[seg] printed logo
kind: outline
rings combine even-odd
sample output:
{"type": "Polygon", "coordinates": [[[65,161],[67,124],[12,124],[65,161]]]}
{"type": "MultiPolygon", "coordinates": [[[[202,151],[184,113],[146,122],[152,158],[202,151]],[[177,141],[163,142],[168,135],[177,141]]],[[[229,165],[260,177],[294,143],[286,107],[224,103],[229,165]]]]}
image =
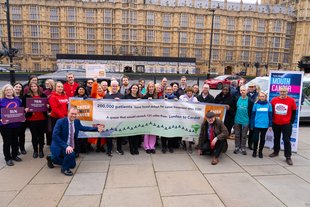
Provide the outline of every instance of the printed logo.
{"type": "Polygon", "coordinates": [[[282,115],[287,115],[288,109],[288,105],[282,104],[276,104],[275,107],[275,114],[282,115]]]}

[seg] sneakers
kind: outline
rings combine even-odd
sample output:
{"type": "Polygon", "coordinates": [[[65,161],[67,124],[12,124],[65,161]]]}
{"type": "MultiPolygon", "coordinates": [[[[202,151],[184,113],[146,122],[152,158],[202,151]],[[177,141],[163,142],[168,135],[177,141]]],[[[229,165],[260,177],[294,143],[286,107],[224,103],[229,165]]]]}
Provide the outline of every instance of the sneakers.
{"type": "Polygon", "coordinates": [[[279,154],[274,152],[268,156],[272,158],[278,156],[279,154]]]}
{"type": "Polygon", "coordinates": [[[23,160],[17,156],[16,157],[12,159],[17,162],[19,162],[23,160]]]}
{"type": "Polygon", "coordinates": [[[117,150],[116,152],[121,155],[125,155],[124,154],[123,150],[117,150]]]}
{"type": "Polygon", "coordinates": [[[292,158],[286,158],[286,161],[288,165],[293,165],[293,163],[291,159],[292,158]]]}
{"type": "Polygon", "coordinates": [[[71,170],[70,169],[66,170],[61,169],[61,171],[64,175],[69,176],[73,176],[73,174],[71,170]]]}
{"type": "Polygon", "coordinates": [[[49,154],[47,157],[46,155],[47,165],[49,168],[54,168],[54,167],[51,156],[49,154]]]}
{"type": "Polygon", "coordinates": [[[235,154],[238,154],[240,150],[238,149],[240,148],[234,148],[236,149],[232,152],[235,154]]]}
{"type": "Polygon", "coordinates": [[[246,150],[242,150],[242,152],[240,152],[244,155],[248,155],[247,154],[246,150]]]}

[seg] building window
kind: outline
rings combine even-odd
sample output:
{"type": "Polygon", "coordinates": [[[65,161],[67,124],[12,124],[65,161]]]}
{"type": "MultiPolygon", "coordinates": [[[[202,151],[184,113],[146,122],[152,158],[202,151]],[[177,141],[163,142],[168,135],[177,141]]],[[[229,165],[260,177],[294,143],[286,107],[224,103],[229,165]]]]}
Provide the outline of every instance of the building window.
{"type": "Polygon", "coordinates": [[[146,47],[146,56],[153,56],[153,47],[146,47]]]}
{"type": "Polygon", "coordinates": [[[87,54],[96,54],[96,46],[94,45],[87,45],[87,54]]]}
{"type": "Polygon", "coordinates": [[[233,51],[226,51],[226,61],[233,61],[233,51]]]}
{"type": "Polygon", "coordinates": [[[13,37],[22,37],[23,29],[24,28],[20,25],[14,25],[12,26],[13,32],[13,37]]]}
{"type": "Polygon", "coordinates": [[[112,40],[112,29],[110,28],[104,28],[104,40],[112,40]]]}
{"type": "Polygon", "coordinates": [[[265,20],[258,20],[258,24],[257,31],[260,32],[265,32],[265,20]]]}
{"type": "Polygon", "coordinates": [[[18,54],[23,54],[23,43],[21,42],[14,42],[13,47],[17,49],[18,50],[18,54]]]}
{"type": "Polygon", "coordinates": [[[95,40],[96,38],[96,29],[92,28],[87,28],[87,40],[95,40]]]}
{"type": "Polygon", "coordinates": [[[185,32],[181,32],[179,33],[180,35],[180,43],[187,43],[187,33],[185,32]]]}
{"type": "Polygon", "coordinates": [[[67,31],[68,33],[68,38],[71,39],[75,39],[76,37],[76,28],[74,27],[68,27],[67,31]]]}
{"type": "Polygon", "coordinates": [[[213,44],[218,44],[216,45],[220,44],[220,34],[218,33],[214,33],[213,36],[213,44]]]}
{"type": "Polygon", "coordinates": [[[286,32],[286,34],[291,35],[289,34],[293,34],[293,23],[287,23],[286,32]]]}
{"type": "Polygon", "coordinates": [[[137,39],[137,30],[132,30],[130,31],[131,39],[132,41],[136,41],[137,39]]]}
{"type": "Polygon", "coordinates": [[[33,67],[35,71],[40,71],[41,69],[41,64],[39,63],[33,63],[33,67]]]}
{"type": "Polygon", "coordinates": [[[129,24],[129,11],[127,10],[122,10],[122,24],[129,24]]]}
{"type": "Polygon", "coordinates": [[[291,47],[291,41],[292,43],[291,39],[286,39],[285,42],[285,48],[288,49],[291,47]]]}
{"type": "Polygon", "coordinates": [[[67,9],[67,21],[75,21],[76,19],[76,11],[74,7],[70,7],[68,8],[67,9]]]}
{"type": "Polygon", "coordinates": [[[272,40],[272,47],[276,48],[280,48],[280,37],[273,37],[272,40]]]}
{"type": "Polygon", "coordinates": [[[242,46],[250,46],[251,38],[249,35],[244,35],[242,38],[242,46]]]}
{"type": "Polygon", "coordinates": [[[281,32],[282,22],[280,20],[276,20],[274,23],[274,32],[281,32]]]}
{"type": "Polygon", "coordinates": [[[171,27],[171,14],[169,14],[165,13],[163,16],[163,27],[171,27]]]}
{"type": "Polygon", "coordinates": [[[243,26],[244,31],[252,31],[252,19],[250,18],[245,18],[243,26]]]}
{"type": "Polygon", "coordinates": [[[57,27],[50,27],[51,40],[52,39],[59,39],[59,28],[57,27]]]}
{"type": "Polygon", "coordinates": [[[55,7],[51,7],[53,8],[50,8],[50,21],[56,22],[59,21],[59,9],[55,7]]]}
{"type": "Polygon", "coordinates": [[[269,57],[269,61],[273,63],[278,63],[279,61],[279,53],[278,52],[274,52],[272,53],[271,53],[269,57]]]}
{"type": "Polygon", "coordinates": [[[40,27],[37,25],[31,25],[30,27],[31,37],[39,37],[40,35],[40,27]]]}
{"type": "Polygon", "coordinates": [[[188,14],[181,13],[180,18],[180,26],[183,27],[188,27],[188,14]]]}
{"type": "Polygon", "coordinates": [[[155,39],[155,32],[153,31],[146,31],[146,41],[153,42],[155,39]]]}
{"type": "Polygon", "coordinates": [[[214,24],[213,27],[214,25],[214,29],[220,29],[220,16],[214,16],[214,24]]]}
{"type": "Polygon", "coordinates": [[[204,35],[200,33],[197,33],[195,36],[195,43],[198,44],[203,44],[203,41],[204,35]]]}
{"type": "Polygon", "coordinates": [[[33,42],[31,43],[32,47],[32,54],[34,55],[38,55],[40,52],[40,46],[38,42],[33,42]]]}
{"type": "Polygon", "coordinates": [[[85,13],[86,19],[86,23],[94,23],[95,21],[95,15],[96,17],[95,13],[95,9],[86,9],[85,13]]]}
{"type": "Polygon", "coordinates": [[[122,40],[125,41],[129,40],[129,30],[127,29],[122,29],[122,40]]]}
{"type": "Polygon", "coordinates": [[[60,50],[59,44],[51,44],[51,52],[53,56],[57,56],[55,55],[58,54],[60,50]]]}
{"type": "Polygon", "coordinates": [[[235,42],[235,37],[232,35],[227,35],[226,40],[226,45],[229,46],[234,46],[235,42]]]}
{"type": "Polygon", "coordinates": [[[264,47],[264,37],[262,37],[258,36],[257,38],[256,36],[256,47],[264,47]]]}
{"type": "Polygon", "coordinates": [[[104,55],[112,55],[112,45],[104,45],[104,55]]]}
{"type": "Polygon", "coordinates": [[[255,61],[261,63],[262,63],[262,52],[256,52],[255,57],[255,61]]]}
{"type": "Polygon", "coordinates": [[[148,11],[147,13],[146,24],[150,26],[156,25],[155,24],[155,16],[154,12],[150,12],[148,11]]]}
{"type": "Polygon", "coordinates": [[[39,20],[39,7],[37,6],[30,6],[29,9],[29,19],[32,20],[39,20]]]}
{"type": "Polygon", "coordinates": [[[202,53],[202,49],[195,49],[195,58],[199,60],[203,59],[202,53]]]}
{"type": "Polygon", "coordinates": [[[103,19],[104,23],[111,24],[112,22],[112,9],[104,9],[104,18],[103,19]]]}
{"type": "Polygon", "coordinates": [[[289,53],[284,53],[283,58],[283,63],[289,63],[289,57],[290,57],[289,53]]]}
{"type": "Polygon", "coordinates": [[[227,30],[228,30],[232,31],[235,30],[235,19],[233,18],[228,18],[227,26],[227,30]]]}
{"type": "Polygon", "coordinates": [[[185,48],[181,47],[180,50],[180,57],[187,57],[187,48],[185,48]]]}
{"type": "Polygon", "coordinates": [[[74,44],[68,44],[68,54],[75,54],[76,52],[76,45],[74,44]]]}
{"type": "Polygon", "coordinates": [[[163,43],[170,43],[171,39],[171,37],[170,32],[163,32],[163,43]]]}
{"type": "Polygon", "coordinates": [[[212,60],[219,60],[219,50],[217,49],[212,49],[212,60]]]}
{"type": "Polygon", "coordinates": [[[21,10],[22,11],[20,6],[12,6],[11,9],[12,16],[12,20],[22,20],[22,14],[21,10]]]}
{"type": "Polygon", "coordinates": [[[199,29],[204,28],[204,16],[200,15],[199,15],[197,16],[196,17],[196,28],[201,28],[199,29]]]}
{"type": "Polygon", "coordinates": [[[249,60],[249,51],[245,50],[244,49],[241,53],[241,60],[245,62],[248,62],[249,60]]]}
{"type": "Polygon", "coordinates": [[[170,57],[170,48],[163,48],[163,56],[166,57],[170,57]]]}

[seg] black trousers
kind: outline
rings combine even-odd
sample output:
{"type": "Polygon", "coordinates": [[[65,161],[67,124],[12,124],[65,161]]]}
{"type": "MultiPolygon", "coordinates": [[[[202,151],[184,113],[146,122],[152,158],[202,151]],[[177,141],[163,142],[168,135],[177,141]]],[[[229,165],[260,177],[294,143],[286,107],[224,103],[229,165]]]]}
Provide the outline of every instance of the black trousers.
{"type": "MultiPolygon", "coordinates": [[[[111,153],[112,152],[113,142],[113,138],[106,138],[107,140],[107,153],[111,153]]],[[[118,151],[122,151],[122,143],[123,137],[118,137],[116,138],[117,142],[117,149],[118,151]]]]}
{"type": "Polygon", "coordinates": [[[275,153],[279,153],[280,149],[280,143],[281,133],[283,137],[282,137],[284,144],[284,154],[286,158],[290,158],[291,156],[291,144],[290,140],[292,132],[292,126],[291,124],[281,125],[277,125],[273,124],[272,129],[273,127],[274,137],[274,151],[275,153]]]}
{"type": "Polygon", "coordinates": [[[269,128],[254,128],[253,142],[254,144],[254,151],[257,151],[258,145],[258,141],[259,143],[259,151],[262,151],[264,147],[265,143],[265,136],[268,129],[269,128]]]}
{"type": "Polygon", "coordinates": [[[32,143],[34,151],[37,152],[38,150],[38,145],[40,150],[43,150],[44,142],[44,135],[46,127],[46,123],[47,124],[46,120],[40,120],[38,121],[28,121],[28,125],[32,136],[32,143]]]}
{"type": "Polygon", "coordinates": [[[168,148],[170,149],[175,148],[173,147],[177,144],[175,144],[177,140],[177,138],[175,137],[169,138],[165,137],[161,137],[162,148],[167,148],[167,142],[168,144],[168,148]]]}
{"type": "Polygon", "coordinates": [[[20,150],[25,150],[25,133],[27,126],[28,125],[24,122],[23,121],[22,125],[19,130],[18,137],[18,145],[20,150]]]}
{"type": "Polygon", "coordinates": [[[254,130],[249,129],[248,143],[248,147],[250,148],[254,146],[253,145],[254,141],[253,142],[254,136],[254,130]]]}
{"type": "Polygon", "coordinates": [[[10,128],[3,126],[0,127],[0,132],[3,139],[3,150],[4,156],[6,161],[8,161],[16,157],[17,157],[18,151],[18,138],[19,128],[10,128]]]}
{"type": "Polygon", "coordinates": [[[203,146],[201,150],[202,150],[202,154],[205,155],[210,155],[214,154],[215,157],[218,158],[222,152],[224,144],[224,141],[222,140],[217,140],[216,144],[215,145],[214,149],[211,149],[210,144],[210,143],[208,140],[207,142],[203,144],[203,146]]]}
{"type": "Polygon", "coordinates": [[[129,136],[128,139],[129,144],[130,152],[134,152],[134,151],[138,150],[138,148],[140,144],[140,137],[142,136],[138,135],[136,136],[129,136]]]}

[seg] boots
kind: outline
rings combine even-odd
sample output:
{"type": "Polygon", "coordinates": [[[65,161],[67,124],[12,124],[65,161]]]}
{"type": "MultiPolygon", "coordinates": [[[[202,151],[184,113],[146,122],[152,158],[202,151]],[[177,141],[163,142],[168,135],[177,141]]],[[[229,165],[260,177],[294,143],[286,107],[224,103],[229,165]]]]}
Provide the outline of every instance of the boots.
{"type": "Polygon", "coordinates": [[[40,146],[39,151],[39,158],[43,158],[44,156],[43,148],[44,147],[40,146]]]}
{"type": "Polygon", "coordinates": [[[263,156],[262,149],[259,149],[259,153],[258,154],[259,158],[263,158],[263,156]]]}

